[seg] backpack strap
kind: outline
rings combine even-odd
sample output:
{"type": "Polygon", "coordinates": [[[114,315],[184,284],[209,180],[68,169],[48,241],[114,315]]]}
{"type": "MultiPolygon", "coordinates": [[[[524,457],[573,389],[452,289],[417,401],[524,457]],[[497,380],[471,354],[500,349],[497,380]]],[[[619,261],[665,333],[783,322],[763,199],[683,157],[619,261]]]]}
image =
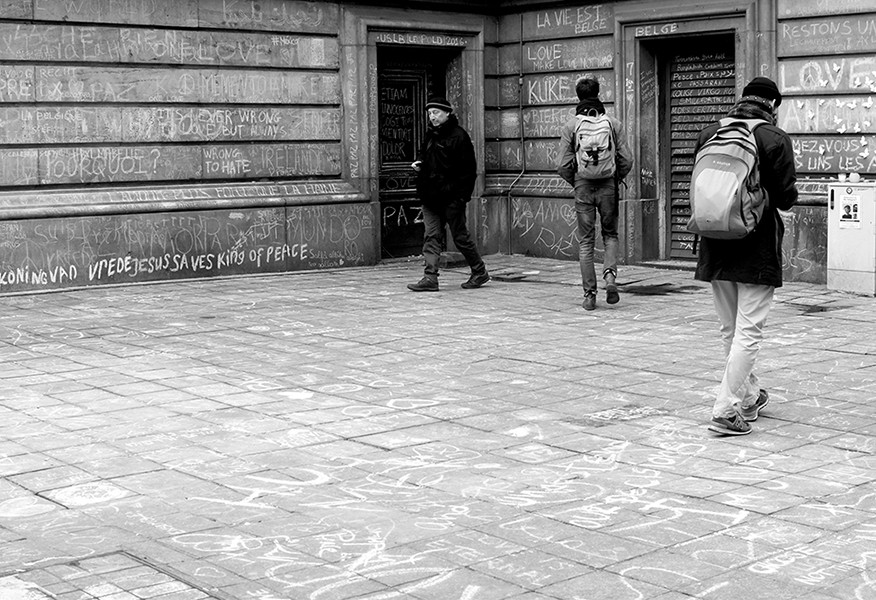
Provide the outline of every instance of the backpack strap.
{"type": "Polygon", "coordinates": [[[767,124],[767,121],[760,119],[750,119],[742,118],[724,117],[718,121],[720,127],[725,127],[737,123],[741,123],[750,131],[754,133],[755,129],[761,125],[767,124]]]}
{"type": "Polygon", "coordinates": [[[576,114],[575,117],[576,121],[576,125],[574,130],[572,134],[573,144],[573,151],[577,156],[578,148],[578,132],[583,121],[582,119],[582,115],[576,114]]]}
{"type": "Polygon", "coordinates": [[[591,117],[594,115],[589,115],[575,114],[576,122],[576,126],[573,132],[573,152],[577,154],[578,150],[578,133],[583,122],[585,117],[591,117]]]}

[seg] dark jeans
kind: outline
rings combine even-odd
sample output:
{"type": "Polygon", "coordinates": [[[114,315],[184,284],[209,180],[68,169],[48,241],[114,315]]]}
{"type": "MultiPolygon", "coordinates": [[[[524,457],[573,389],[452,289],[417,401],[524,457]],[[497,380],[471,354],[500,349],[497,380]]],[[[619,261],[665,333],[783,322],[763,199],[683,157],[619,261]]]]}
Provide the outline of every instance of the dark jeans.
{"type": "Polygon", "coordinates": [[[594,264],[596,214],[598,210],[604,247],[603,276],[608,272],[617,275],[618,247],[618,198],[617,187],[613,178],[599,181],[577,180],[575,184],[575,206],[576,210],[579,242],[579,260],[583,287],[585,294],[595,294],[597,290],[597,282],[594,264]]]}
{"type": "Polygon", "coordinates": [[[449,226],[453,241],[457,248],[462,254],[473,273],[480,274],[486,271],[485,265],[467,228],[466,219],[466,203],[461,201],[454,201],[442,209],[430,208],[423,204],[423,215],[425,228],[423,250],[425,262],[424,275],[430,279],[438,280],[440,255],[445,245],[445,228],[449,226]]]}

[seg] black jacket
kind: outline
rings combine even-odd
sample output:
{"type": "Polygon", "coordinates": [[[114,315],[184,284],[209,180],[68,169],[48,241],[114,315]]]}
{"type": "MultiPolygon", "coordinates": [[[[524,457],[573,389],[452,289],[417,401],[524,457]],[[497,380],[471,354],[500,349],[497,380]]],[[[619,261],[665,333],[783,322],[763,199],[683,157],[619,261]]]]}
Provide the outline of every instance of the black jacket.
{"type": "Polygon", "coordinates": [[[417,158],[421,163],[417,179],[417,194],[425,205],[431,208],[441,208],[455,201],[469,201],[473,192],[477,176],[477,164],[473,145],[468,134],[459,124],[455,115],[451,114],[446,122],[437,127],[429,125],[424,141],[417,158]]]}
{"type": "MultiPolygon", "coordinates": [[[[761,183],[768,195],[769,203],[761,222],[752,233],[740,240],[721,240],[701,237],[699,241],[699,252],[695,278],[704,281],[720,280],[780,287],[782,283],[782,243],[784,232],[784,224],[778,210],[788,210],[796,203],[798,195],[792,142],[787,134],[769,121],[755,129],[755,139],[758,146],[761,183]]],[[[718,127],[717,122],[703,130],[698,136],[696,150],[715,133],[718,127]]],[[[731,112],[731,116],[752,116],[731,112]]]]}

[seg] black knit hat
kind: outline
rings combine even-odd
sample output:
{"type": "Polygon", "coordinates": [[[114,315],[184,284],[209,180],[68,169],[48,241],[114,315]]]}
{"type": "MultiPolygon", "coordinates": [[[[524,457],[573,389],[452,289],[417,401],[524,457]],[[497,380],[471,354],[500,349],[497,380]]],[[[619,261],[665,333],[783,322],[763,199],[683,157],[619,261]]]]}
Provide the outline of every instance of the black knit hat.
{"type": "Polygon", "coordinates": [[[768,78],[764,77],[756,77],[743,88],[742,96],[757,96],[762,98],[775,100],[775,106],[779,106],[782,101],[782,96],[775,82],[768,78]]]}
{"type": "Polygon", "coordinates": [[[426,105],[426,109],[435,108],[442,110],[448,113],[453,113],[453,106],[447,100],[445,97],[438,96],[434,96],[429,99],[426,105]]]}

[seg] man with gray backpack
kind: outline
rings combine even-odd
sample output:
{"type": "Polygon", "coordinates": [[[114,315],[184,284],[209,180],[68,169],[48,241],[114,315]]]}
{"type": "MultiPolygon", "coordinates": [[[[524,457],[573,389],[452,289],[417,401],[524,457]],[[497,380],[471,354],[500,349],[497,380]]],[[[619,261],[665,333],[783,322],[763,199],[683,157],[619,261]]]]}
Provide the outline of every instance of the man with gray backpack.
{"type": "Polygon", "coordinates": [[[743,90],[742,96],[724,119],[707,127],[699,134],[695,148],[696,155],[690,188],[691,214],[688,229],[699,236],[699,251],[695,279],[711,283],[724,348],[725,366],[708,429],[723,435],[744,435],[751,432],[751,424],[770,400],[768,392],[760,388],[754,367],[776,288],[782,286],[782,262],[781,251],[784,226],[779,210],[788,210],[796,203],[798,195],[792,142],[788,134],[776,126],[778,108],[783,98],[774,81],[764,77],[755,77],[743,90]]]}
{"type": "Polygon", "coordinates": [[[617,288],[619,185],[632,168],[632,154],[624,137],[622,125],[619,120],[606,114],[605,106],[598,98],[600,87],[597,79],[585,76],[576,81],[576,93],[579,100],[575,115],[561,129],[558,174],[574,188],[579,244],[579,259],[584,295],[583,308],[590,311],[596,308],[597,281],[594,264],[596,213],[599,213],[604,249],[603,271],[607,304],[615,304],[620,300],[617,288]]]}

